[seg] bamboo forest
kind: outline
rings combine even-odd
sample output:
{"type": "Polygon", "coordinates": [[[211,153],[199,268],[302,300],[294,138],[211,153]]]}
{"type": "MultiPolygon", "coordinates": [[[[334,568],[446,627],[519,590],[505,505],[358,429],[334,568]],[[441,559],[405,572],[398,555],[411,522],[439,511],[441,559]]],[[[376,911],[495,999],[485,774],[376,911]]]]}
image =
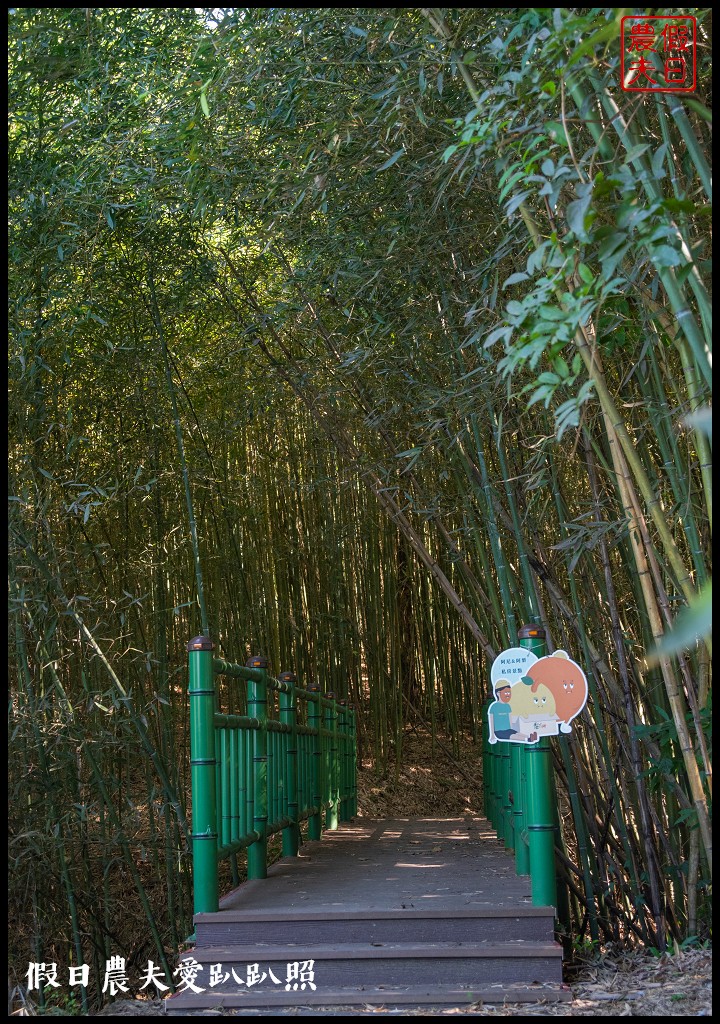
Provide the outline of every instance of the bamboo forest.
{"type": "Polygon", "coordinates": [[[254,825],[223,826],[209,856],[221,899],[273,863],[370,819],[490,821],[495,850],[508,856],[528,839],[493,665],[525,636],[582,668],[588,701],[570,725],[555,716],[551,738],[522,737],[546,755],[553,796],[549,857],[556,933],[567,957],[579,949],[655,952],[711,947],[711,19],[709,9],[490,8],[9,8],[9,990],[11,1012],[93,1014],[117,993],[101,983],[115,955],[131,981],[119,991],[140,998],[147,963],[166,977],[170,1006],[200,898],[200,838],[216,836],[195,779],[283,756],[283,730],[308,746],[309,768],[267,769],[288,806],[255,785],[254,825]],[[342,738],[343,759],[326,801],[313,797],[321,744],[342,738]],[[200,696],[213,691],[207,732],[191,726],[194,684],[200,696]],[[193,683],[193,665],[207,665],[212,691],[193,683]]]}

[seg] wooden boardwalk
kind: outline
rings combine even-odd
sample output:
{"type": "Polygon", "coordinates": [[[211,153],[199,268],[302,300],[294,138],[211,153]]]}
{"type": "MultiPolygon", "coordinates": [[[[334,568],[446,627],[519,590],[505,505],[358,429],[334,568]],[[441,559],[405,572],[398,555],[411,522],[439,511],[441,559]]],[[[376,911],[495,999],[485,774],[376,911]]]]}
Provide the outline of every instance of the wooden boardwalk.
{"type": "Polygon", "coordinates": [[[553,940],[554,909],[532,906],[529,879],[515,875],[514,862],[485,820],[469,817],[460,819],[357,820],[302,846],[298,857],[284,859],[269,867],[267,880],[245,882],[221,901],[219,913],[196,915],[196,947],[189,956],[199,966],[194,984],[205,992],[181,991],[165,1003],[170,1014],[215,1006],[258,1007],[354,1005],[465,1004],[480,1001],[559,999],[570,997],[562,982],[561,947],[553,940]],[[209,986],[211,965],[222,964],[216,985],[209,986]],[[253,980],[264,973],[262,984],[253,980]]]}

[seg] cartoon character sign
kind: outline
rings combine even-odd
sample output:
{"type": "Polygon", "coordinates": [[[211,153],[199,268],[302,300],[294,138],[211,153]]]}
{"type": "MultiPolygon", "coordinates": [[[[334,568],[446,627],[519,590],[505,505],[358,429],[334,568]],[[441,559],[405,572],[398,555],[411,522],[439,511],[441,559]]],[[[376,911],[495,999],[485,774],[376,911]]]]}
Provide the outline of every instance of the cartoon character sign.
{"type": "Polygon", "coordinates": [[[571,732],[571,723],[587,702],[588,689],[586,677],[580,666],[571,660],[565,651],[556,651],[553,655],[541,658],[522,648],[513,648],[498,655],[490,671],[496,700],[488,708],[489,742],[507,741],[517,743],[532,743],[542,736],[571,732]]]}
{"type": "Polygon", "coordinates": [[[552,655],[538,660],[528,669],[527,676],[533,680],[530,686],[531,693],[549,689],[554,699],[555,712],[560,722],[560,730],[564,733],[569,733],[571,729],[570,723],[585,706],[588,694],[587,678],[581,668],[571,660],[565,651],[559,650],[552,655]]]}

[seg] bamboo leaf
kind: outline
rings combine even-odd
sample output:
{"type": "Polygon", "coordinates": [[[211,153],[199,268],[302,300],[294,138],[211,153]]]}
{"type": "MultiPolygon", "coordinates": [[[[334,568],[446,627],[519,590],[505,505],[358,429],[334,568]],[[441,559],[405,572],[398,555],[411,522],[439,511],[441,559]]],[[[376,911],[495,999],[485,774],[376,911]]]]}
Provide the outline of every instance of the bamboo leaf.
{"type": "Polygon", "coordinates": [[[396,163],[401,157],[405,155],[405,149],[402,148],[398,150],[378,168],[376,173],[379,173],[388,169],[396,163]]]}
{"type": "Polygon", "coordinates": [[[517,272],[510,275],[502,285],[503,289],[504,289],[514,284],[519,283],[525,281],[529,279],[529,274],[522,272],[517,272]]]}
{"type": "Polygon", "coordinates": [[[710,634],[712,626],[712,585],[709,581],[698,594],[696,599],[679,613],[672,628],[658,644],[649,651],[647,660],[650,666],[657,664],[660,659],[692,647],[699,640],[707,638],[710,634]]]}
{"type": "Polygon", "coordinates": [[[696,412],[689,414],[683,418],[683,423],[691,427],[701,431],[708,437],[712,438],[712,409],[708,407],[707,408],[699,409],[696,412]]]}

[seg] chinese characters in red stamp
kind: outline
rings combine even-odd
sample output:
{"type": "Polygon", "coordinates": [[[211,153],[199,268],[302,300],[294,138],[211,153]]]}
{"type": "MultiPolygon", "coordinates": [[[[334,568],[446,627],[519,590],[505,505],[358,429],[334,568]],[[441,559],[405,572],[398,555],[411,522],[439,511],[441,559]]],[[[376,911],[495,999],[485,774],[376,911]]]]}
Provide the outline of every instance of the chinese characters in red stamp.
{"type": "Polygon", "coordinates": [[[697,32],[696,17],[689,15],[647,15],[643,16],[624,16],[621,21],[621,89],[631,92],[693,92],[697,83],[697,32]]]}

